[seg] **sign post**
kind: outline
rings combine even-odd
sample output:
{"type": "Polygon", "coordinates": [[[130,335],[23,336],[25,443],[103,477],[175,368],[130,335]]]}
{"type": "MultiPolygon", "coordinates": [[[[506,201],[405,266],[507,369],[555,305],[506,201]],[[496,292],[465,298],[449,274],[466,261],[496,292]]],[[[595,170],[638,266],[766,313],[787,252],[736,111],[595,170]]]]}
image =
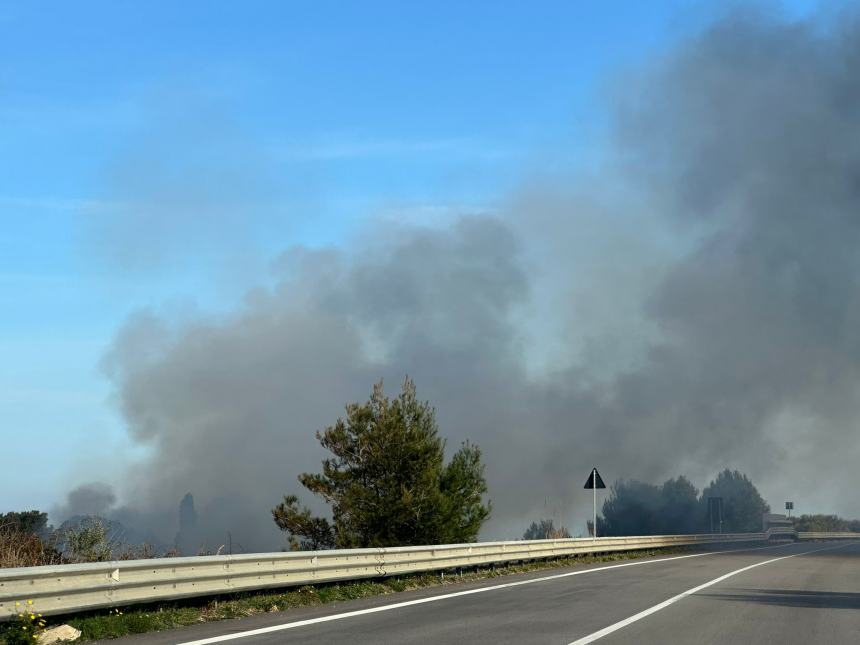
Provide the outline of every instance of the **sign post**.
{"type": "Polygon", "coordinates": [[[787,510],[788,514],[788,518],[791,518],[791,512],[794,508],[794,503],[790,501],[786,501],[785,506],[786,511],[787,510]]]}
{"type": "Polygon", "coordinates": [[[592,531],[593,539],[597,539],[596,507],[596,491],[599,487],[602,489],[606,487],[595,466],[592,470],[584,486],[585,489],[592,489],[593,493],[593,518],[592,531]]]}
{"type": "Polygon", "coordinates": [[[723,497],[708,497],[708,509],[710,528],[710,534],[714,533],[715,524],[718,528],[718,532],[722,534],[723,512],[723,497]]]}

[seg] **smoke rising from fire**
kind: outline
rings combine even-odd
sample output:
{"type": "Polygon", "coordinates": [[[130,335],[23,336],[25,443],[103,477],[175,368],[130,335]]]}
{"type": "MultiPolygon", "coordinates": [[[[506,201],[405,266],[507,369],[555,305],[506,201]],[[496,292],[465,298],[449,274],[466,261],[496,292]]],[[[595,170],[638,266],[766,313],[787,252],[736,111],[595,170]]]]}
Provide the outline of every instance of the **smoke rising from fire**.
{"type": "Polygon", "coordinates": [[[655,481],[683,472],[701,485],[724,466],[747,471],[768,496],[813,487],[807,499],[848,515],[860,514],[853,491],[860,446],[855,434],[860,376],[860,29],[856,20],[790,22],[760,15],[731,14],[683,42],[614,86],[608,160],[597,176],[535,181],[511,196],[497,212],[459,217],[444,225],[423,226],[371,219],[348,246],[326,249],[288,248],[274,264],[274,283],[251,290],[233,312],[187,320],[145,310],[129,318],[104,361],[132,440],[151,446],[152,455],[115,485],[122,503],[112,513],[168,537],[176,533],[178,502],[192,490],[202,531],[214,545],[228,531],[246,550],[274,548],[280,539],[267,511],[287,492],[300,492],[297,474],[316,469],[323,455],[312,432],[334,422],[346,402],[365,399],[380,376],[392,393],[407,372],[437,409],[441,432],[453,448],[467,438],[483,448],[494,513],[486,537],[513,537],[551,505],[567,523],[588,500],[576,496],[592,464],[608,478],[629,477],[655,481]]]}

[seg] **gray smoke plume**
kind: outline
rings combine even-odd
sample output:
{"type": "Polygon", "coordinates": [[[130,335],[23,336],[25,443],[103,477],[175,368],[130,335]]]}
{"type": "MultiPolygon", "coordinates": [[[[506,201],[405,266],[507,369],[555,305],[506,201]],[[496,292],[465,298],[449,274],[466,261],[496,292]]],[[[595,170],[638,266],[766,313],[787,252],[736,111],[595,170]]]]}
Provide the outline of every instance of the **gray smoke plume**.
{"type": "Polygon", "coordinates": [[[74,515],[87,516],[103,516],[112,511],[116,503],[116,494],[110,485],[100,482],[95,482],[80,485],[67,493],[66,504],[52,511],[52,515],[64,520],[74,515]]]}
{"type": "Polygon", "coordinates": [[[655,482],[684,473],[700,486],[725,466],[746,471],[774,505],[794,496],[806,510],[860,515],[854,490],[860,445],[856,437],[860,367],[860,30],[856,20],[790,22],[746,14],[723,19],[616,86],[611,161],[595,180],[573,177],[547,191],[540,182],[516,195],[500,213],[460,218],[448,227],[422,227],[373,223],[350,248],[324,250],[290,249],[278,260],[276,286],[257,288],[233,314],[179,323],[147,311],[130,318],[105,361],[132,438],[153,448],[151,460],[131,470],[121,491],[126,513],[170,536],[176,532],[176,504],[190,490],[197,503],[199,529],[216,549],[229,530],[245,550],[275,547],[280,539],[268,512],[284,492],[301,492],[296,475],[317,468],[323,455],[312,434],[342,415],[345,402],[364,400],[380,376],[393,392],[407,372],[437,409],[441,431],[453,448],[467,438],[483,448],[495,514],[484,537],[514,537],[551,506],[575,533],[582,531],[590,500],[580,489],[591,466],[597,465],[606,480],[623,477],[655,482]]]}

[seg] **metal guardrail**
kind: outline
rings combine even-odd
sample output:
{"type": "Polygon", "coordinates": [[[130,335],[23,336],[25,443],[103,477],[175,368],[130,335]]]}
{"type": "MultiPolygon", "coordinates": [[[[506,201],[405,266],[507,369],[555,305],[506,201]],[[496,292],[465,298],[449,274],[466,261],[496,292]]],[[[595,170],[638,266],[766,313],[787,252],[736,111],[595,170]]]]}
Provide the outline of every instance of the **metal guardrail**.
{"type": "Polygon", "coordinates": [[[371,578],[421,572],[563,557],[572,555],[682,546],[739,542],[762,542],[774,537],[788,537],[792,539],[860,539],[860,533],[795,532],[791,530],[772,529],[765,533],[585,538],[386,548],[168,558],[6,569],[0,569],[0,622],[16,614],[15,603],[33,599],[38,612],[49,615],[159,601],[354,579],[371,578]]]}
{"type": "Polygon", "coordinates": [[[556,558],[571,555],[703,544],[765,541],[770,536],[766,533],[654,536],[515,541],[429,546],[166,558],[6,569],[0,569],[0,622],[16,614],[15,602],[33,600],[39,613],[48,615],[192,597],[355,579],[370,578],[511,562],[556,558]]]}
{"type": "Polygon", "coordinates": [[[860,533],[854,532],[796,532],[797,539],[804,540],[821,540],[860,539],[860,533]]]}

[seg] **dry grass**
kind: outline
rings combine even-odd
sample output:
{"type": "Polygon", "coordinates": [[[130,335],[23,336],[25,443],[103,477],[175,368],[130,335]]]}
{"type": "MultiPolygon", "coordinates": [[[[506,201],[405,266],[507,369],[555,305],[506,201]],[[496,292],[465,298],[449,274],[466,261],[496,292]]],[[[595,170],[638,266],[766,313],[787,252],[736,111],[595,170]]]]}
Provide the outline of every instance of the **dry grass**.
{"type": "Polygon", "coordinates": [[[161,554],[149,543],[134,545],[121,542],[108,535],[102,525],[96,523],[91,525],[60,531],[54,531],[46,538],[42,538],[32,532],[22,531],[8,525],[0,527],[0,569],[8,568],[120,560],[148,559],[162,557],[175,557],[179,553],[174,549],[161,554]]]}
{"type": "Polygon", "coordinates": [[[8,529],[0,528],[0,568],[25,567],[59,564],[62,560],[60,554],[52,546],[47,544],[33,533],[26,533],[8,529]]]}

